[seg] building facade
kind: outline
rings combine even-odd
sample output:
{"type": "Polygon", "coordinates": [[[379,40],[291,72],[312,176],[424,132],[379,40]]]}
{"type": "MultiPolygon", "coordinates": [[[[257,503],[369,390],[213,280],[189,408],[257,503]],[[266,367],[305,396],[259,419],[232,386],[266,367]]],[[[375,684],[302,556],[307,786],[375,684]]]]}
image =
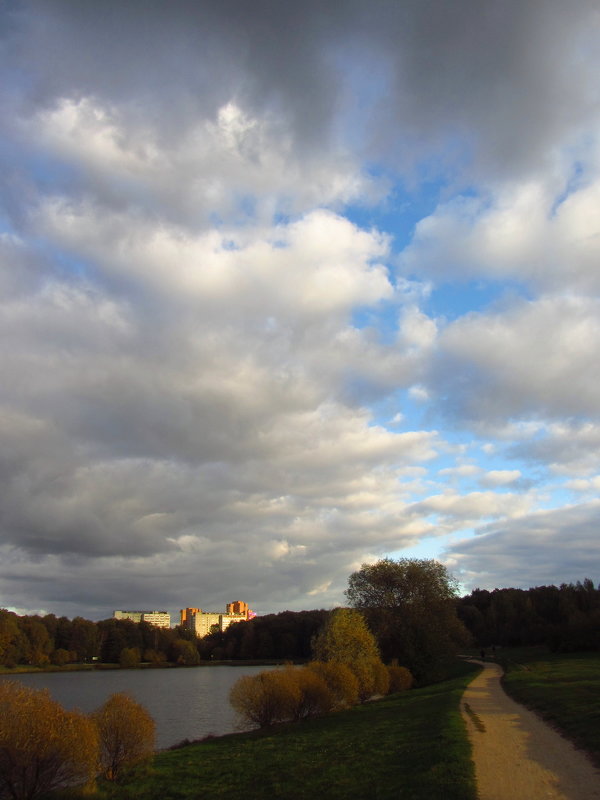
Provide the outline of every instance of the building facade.
{"type": "Polygon", "coordinates": [[[213,612],[206,612],[199,608],[188,607],[180,610],[180,624],[187,629],[194,631],[197,637],[201,638],[214,631],[225,631],[230,624],[246,620],[255,616],[244,601],[237,601],[227,604],[227,613],[213,612]]]}
{"type": "Polygon", "coordinates": [[[137,623],[144,622],[163,628],[170,628],[171,624],[170,614],[165,611],[135,611],[115,610],[113,616],[115,619],[127,619],[137,623]]]}

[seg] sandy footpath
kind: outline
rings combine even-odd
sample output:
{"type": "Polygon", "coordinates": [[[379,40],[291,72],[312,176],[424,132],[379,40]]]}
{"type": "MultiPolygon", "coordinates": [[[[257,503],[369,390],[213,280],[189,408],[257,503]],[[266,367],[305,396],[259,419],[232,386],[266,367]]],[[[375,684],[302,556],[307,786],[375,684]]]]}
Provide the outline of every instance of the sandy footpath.
{"type": "Polygon", "coordinates": [[[496,663],[485,663],[483,672],[475,678],[464,693],[461,703],[461,711],[466,722],[473,749],[473,757],[480,800],[600,800],[600,773],[585,755],[553,730],[536,715],[508,697],[500,686],[501,668],[496,663]]]}

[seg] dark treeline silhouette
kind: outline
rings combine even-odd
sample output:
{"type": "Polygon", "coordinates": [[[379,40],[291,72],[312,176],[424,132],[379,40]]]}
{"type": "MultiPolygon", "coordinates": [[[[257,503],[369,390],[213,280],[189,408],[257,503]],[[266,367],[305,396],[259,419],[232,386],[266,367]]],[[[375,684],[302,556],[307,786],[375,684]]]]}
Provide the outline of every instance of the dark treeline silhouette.
{"type": "MultiPolygon", "coordinates": [[[[191,665],[213,660],[277,660],[306,661],[312,657],[311,643],[326,621],[330,612],[325,610],[295,612],[287,611],[233,624],[225,631],[212,633],[200,640],[184,628],[162,629],[145,622],[139,623],[111,618],[96,623],[77,616],[71,620],[50,614],[45,616],[21,616],[6,610],[0,610],[0,665],[6,666],[87,663],[94,661],[132,666],[142,661],[158,665],[164,663],[191,665]]],[[[535,587],[526,590],[509,588],[490,591],[477,589],[456,601],[458,616],[479,647],[545,644],[554,651],[600,650],[600,584],[597,589],[589,578],[577,583],[535,587]]]]}
{"type": "Polygon", "coordinates": [[[478,645],[484,647],[495,645],[512,646],[545,644],[554,651],[600,650],[600,584],[597,589],[589,578],[577,583],[534,587],[526,590],[513,588],[497,589],[490,591],[478,589],[458,601],[458,614],[478,645]]]}
{"type": "Polygon", "coordinates": [[[63,666],[69,663],[89,663],[93,661],[108,663],[122,663],[129,666],[144,661],[158,664],[166,662],[185,664],[198,663],[199,657],[194,635],[180,628],[162,629],[145,622],[135,623],[129,620],[110,619],[94,622],[78,617],[72,620],[51,614],[44,616],[21,616],[6,610],[0,610],[0,665],[7,666],[28,665],[45,666],[49,664],[63,666]],[[123,663],[125,654],[127,663],[123,663]]]}
{"type": "Polygon", "coordinates": [[[200,652],[203,659],[224,660],[280,660],[301,661],[311,659],[311,641],[323,626],[330,612],[322,610],[296,612],[288,611],[255,618],[251,620],[230,625],[224,632],[211,633],[199,641],[200,652]]]}
{"type": "Polygon", "coordinates": [[[21,616],[6,610],[0,610],[0,666],[30,665],[41,666],[97,662],[134,666],[142,661],[158,665],[168,663],[193,666],[203,660],[308,660],[311,656],[311,640],[322,626],[329,612],[323,611],[283,612],[233,624],[224,632],[213,633],[202,639],[196,639],[194,633],[179,626],[172,629],[159,628],[146,622],[139,623],[111,618],[94,623],[79,617],[72,620],[52,615],[40,616],[21,616]]]}

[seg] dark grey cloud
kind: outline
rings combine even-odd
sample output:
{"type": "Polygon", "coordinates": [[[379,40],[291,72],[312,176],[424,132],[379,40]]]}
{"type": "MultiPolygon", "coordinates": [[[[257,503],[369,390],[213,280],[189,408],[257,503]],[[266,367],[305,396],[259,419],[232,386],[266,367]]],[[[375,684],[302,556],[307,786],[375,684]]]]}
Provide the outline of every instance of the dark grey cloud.
{"type": "Polygon", "coordinates": [[[575,582],[589,576],[596,583],[600,554],[600,540],[597,533],[600,522],[600,504],[595,502],[534,513],[482,528],[475,537],[455,544],[447,553],[455,575],[470,589],[477,587],[491,589],[498,587],[528,588],[557,582],[556,563],[561,565],[559,582],[575,582]]]}
{"type": "Polygon", "coordinates": [[[327,148],[337,136],[339,115],[366,131],[362,147],[374,147],[373,154],[397,155],[398,163],[411,169],[418,154],[425,159],[436,146],[438,160],[452,143],[457,154],[505,176],[539,167],[558,143],[597,110],[592,47],[598,24],[595,3],[582,1],[566,6],[558,1],[487,3],[465,0],[450,5],[440,0],[381,1],[372,6],[353,0],[341,4],[261,2],[183,2],[167,9],[160,1],[125,4],[110,0],[101,5],[54,0],[5,6],[5,67],[22,105],[12,105],[21,114],[62,97],[92,96],[117,105],[130,121],[144,120],[169,138],[178,138],[197,118],[212,118],[223,103],[235,99],[244,109],[281,115],[298,148],[327,148]],[[367,92],[372,120],[365,125],[355,100],[367,92]]]}

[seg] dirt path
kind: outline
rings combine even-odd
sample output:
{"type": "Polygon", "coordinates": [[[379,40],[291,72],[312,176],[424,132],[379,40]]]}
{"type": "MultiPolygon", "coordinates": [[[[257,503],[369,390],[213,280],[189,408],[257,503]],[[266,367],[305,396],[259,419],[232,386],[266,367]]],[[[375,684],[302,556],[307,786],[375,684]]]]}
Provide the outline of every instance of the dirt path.
{"type": "Polygon", "coordinates": [[[600,774],[585,755],[553,730],[536,715],[508,697],[500,685],[501,668],[496,663],[485,663],[483,672],[474,679],[463,695],[461,708],[473,747],[473,757],[480,800],[574,800],[600,800],[600,774]]]}

